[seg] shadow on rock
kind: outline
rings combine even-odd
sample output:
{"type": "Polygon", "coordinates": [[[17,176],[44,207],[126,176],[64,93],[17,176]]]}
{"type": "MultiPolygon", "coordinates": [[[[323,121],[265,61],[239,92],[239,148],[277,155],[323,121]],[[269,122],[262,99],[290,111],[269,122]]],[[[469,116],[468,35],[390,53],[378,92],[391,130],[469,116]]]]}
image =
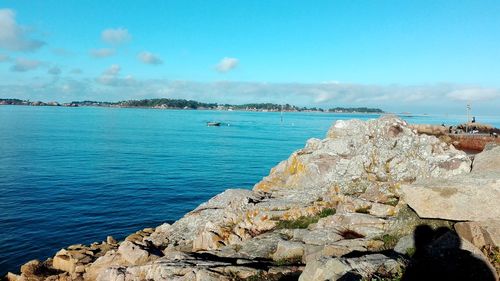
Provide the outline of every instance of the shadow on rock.
{"type": "Polygon", "coordinates": [[[414,234],[415,248],[415,252],[402,278],[402,281],[433,280],[452,280],[456,281],[463,280],[470,280],[495,281],[495,277],[490,268],[484,261],[474,256],[471,252],[461,249],[461,239],[456,233],[447,228],[440,228],[433,230],[429,225],[420,225],[415,230],[414,234]]]}

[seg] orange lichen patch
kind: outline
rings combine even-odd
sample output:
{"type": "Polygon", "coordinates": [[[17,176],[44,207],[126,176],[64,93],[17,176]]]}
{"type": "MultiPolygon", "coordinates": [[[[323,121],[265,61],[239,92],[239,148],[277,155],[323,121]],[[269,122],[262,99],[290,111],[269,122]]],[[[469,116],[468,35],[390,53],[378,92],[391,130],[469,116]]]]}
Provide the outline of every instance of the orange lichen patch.
{"type": "Polygon", "coordinates": [[[397,214],[397,210],[396,208],[392,208],[388,210],[387,215],[390,216],[395,216],[397,214]]]}
{"type": "Polygon", "coordinates": [[[268,192],[274,188],[285,187],[293,187],[300,183],[301,176],[306,170],[306,166],[298,159],[298,155],[299,154],[295,153],[285,162],[285,166],[283,172],[279,172],[276,167],[272,169],[270,175],[265,178],[254,186],[254,190],[268,192]]]}
{"type": "Polygon", "coordinates": [[[247,218],[251,219],[252,218],[257,217],[255,216],[259,215],[259,211],[258,209],[255,209],[247,211],[247,218]]]}
{"type": "Polygon", "coordinates": [[[284,186],[283,181],[279,176],[275,175],[271,175],[266,178],[258,183],[254,186],[254,190],[258,191],[269,192],[272,188],[280,186],[284,186]]]}
{"type": "Polygon", "coordinates": [[[233,232],[233,228],[231,227],[227,226],[225,227],[221,227],[221,231],[220,231],[219,235],[222,240],[226,241],[233,232]]]}
{"type": "Polygon", "coordinates": [[[291,161],[288,162],[290,163],[287,170],[290,175],[293,175],[301,173],[306,169],[305,165],[299,160],[298,161],[297,155],[293,155],[291,158],[291,161]]]}

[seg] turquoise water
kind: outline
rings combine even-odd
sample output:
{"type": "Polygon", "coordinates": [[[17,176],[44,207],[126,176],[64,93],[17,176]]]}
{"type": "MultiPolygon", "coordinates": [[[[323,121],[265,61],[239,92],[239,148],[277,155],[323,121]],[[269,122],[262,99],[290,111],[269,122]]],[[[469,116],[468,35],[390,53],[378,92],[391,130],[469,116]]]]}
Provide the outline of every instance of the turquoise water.
{"type": "MultiPolygon", "coordinates": [[[[306,140],[311,137],[322,138],[334,120],[357,118],[361,119],[374,118],[378,115],[305,113],[285,113],[283,123],[279,113],[160,110],[146,109],[36,107],[16,106],[0,106],[0,276],[9,271],[16,271],[22,263],[35,258],[42,259],[53,255],[58,249],[73,244],[105,240],[107,234],[119,238],[137,230],[176,220],[202,202],[228,188],[249,188],[267,174],[270,169],[296,149],[303,147],[306,140]],[[227,126],[207,127],[205,122],[214,120],[224,122],[227,126]]],[[[421,116],[406,118],[410,122],[417,123],[452,124],[464,118],[459,116],[421,116]]],[[[480,117],[478,121],[486,121],[500,127],[500,117],[480,117]]]]}

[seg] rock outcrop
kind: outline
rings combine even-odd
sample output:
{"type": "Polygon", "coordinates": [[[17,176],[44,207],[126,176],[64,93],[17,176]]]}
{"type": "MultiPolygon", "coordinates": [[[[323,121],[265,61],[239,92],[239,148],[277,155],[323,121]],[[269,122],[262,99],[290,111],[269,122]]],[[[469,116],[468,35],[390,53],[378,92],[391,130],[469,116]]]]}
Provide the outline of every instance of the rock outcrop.
{"type": "MultiPolygon", "coordinates": [[[[463,211],[464,216],[457,218],[446,214],[454,210],[435,210],[430,215],[415,202],[430,204],[426,194],[435,195],[433,188],[422,184],[428,182],[439,184],[450,182],[458,185],[466,181],[455,182],[457,178],[469,178],[472,162],[467,155],[433,136],[420,135],[405,122],[395,117],[386,116],[379,119],[366,121],[353,120],[335,122],[324,140],[310,139],[304,148],[293,153],[290,157],[273,168],[268,176],[254,186],[253,190],[239,189],[227,190],[204,203],[171,225],[167,224],[134,233],[118,244],[113,238],[100,244],[106,249],[91,254],[83,244],[77,249],[63,249],[52,259],[42,264],[51,273],[10,275],[9,280],[217,280],[278,280],[283,277],[292,280],[337,280],[349,274],[364,277],[401,274],[409,258],[407,254],[385,254],[393,249],[399,238],[413,234],[415,226],[425,223],[436,227],[453,225],[448,220],[465,220],[492,219],[493,210],[483,211],[480,206],[463,211]]],[[[498,240],[498,232],[484,223],[483,238],[477,238],[475,225],[456,226],[459,233],[477,246],[498,240]]],[[[492,194],[464,183],[463,195],[457,202],[474,202],[492,194]]],[[[476,179],[494,187],[498,180],[498,173],[492,170],[488,176],[476,179]]],[[[445,190],[441,197],[435,197],[444,205],[453,194],[445,190]]]]}
{"type": "Polygon", "coordinates": [[[452,179],[426,179],[402,187],[402,193],[405,200],[417,213],[420,217],[427,218],[436,218],[457,221],[476,221],[495,220],[500,218],[500,208],[498,208],[500,200],[500,179],[496,177],[494,173],[484,174],[471,173],[467,175],[458,176],[452,179]]]}

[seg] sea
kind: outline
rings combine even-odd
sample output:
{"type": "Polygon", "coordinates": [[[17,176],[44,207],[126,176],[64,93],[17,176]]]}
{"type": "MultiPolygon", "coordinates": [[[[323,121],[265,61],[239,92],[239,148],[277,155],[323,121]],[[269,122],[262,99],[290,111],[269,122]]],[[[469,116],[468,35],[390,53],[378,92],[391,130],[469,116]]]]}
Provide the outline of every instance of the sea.
{"type": "MultiPolygon", "coordinates": [[[[351,114],[308,112],[287,113],[267,112],[143,109],[137,108],[0,106],[0,277],[8,271],[17,272],[22,264],[33,259],[44,259],[54,255],[60,248],[79,243],[87,244],[105,240],[108,234],[120,239],[137,230],[175,221],[204,201],[229,188],[250,188],[268,174],[271,168],[286,158],[295,150],[302,148],[308,138],[323,138],[334,121],[355,118],[364,120],[380,117],[374,114],[351,114]],[[210,127],[205,124],[211,121],[221,122],[221,127],[210,127]]],[[[466,120],[466,116],[406,115],[401,117],[410,123],[459,124],[466,120]]],[[[500,127],[500,116],[476,116],[476,121],[500,127]]]]}

